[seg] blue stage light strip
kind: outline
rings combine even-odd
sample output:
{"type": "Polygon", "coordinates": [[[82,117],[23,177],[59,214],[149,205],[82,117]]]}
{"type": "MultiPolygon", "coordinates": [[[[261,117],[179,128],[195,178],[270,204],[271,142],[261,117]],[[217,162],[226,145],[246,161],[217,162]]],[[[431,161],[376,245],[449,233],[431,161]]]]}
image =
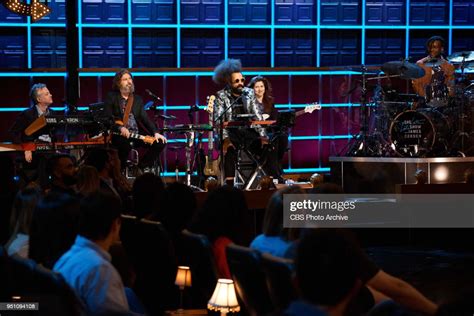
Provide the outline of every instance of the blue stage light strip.
{"type": "Polygon", "coordinates": [[[177,68],[181,68],[181,0],[176,0],[177,5],[176,28],[177,39],[176,42],[176,47],[177,57],[176,55],[177,61],[177,68]]]}
{"type": "Polygon", "coordinates": [[[0,72],[0,77],[64,77],[68,74],[65,72],[50,72],[52,73],[46,72],[0,72]]]}
{"type": "Polygon", "coordinates": [[[65,28],[66,26],[66,24],[64,23],[32,23],[30,26],[33,28],[37,27],[52,28],[65,28]]]}
{"type": "MultiPolygon", "coordinates": [[[[326,104],[321,104],[322,108],[347,107],[359,107],[361,104],[353,103],[328,103],[326,104]]],[[[170,111],[171,110],[189,110],[191,106],[187,105],[165,105],[163,106],[158,106],[157,109],[162,110],[170,111]]],[[[274,106],[278,109],[286,109],[290,108],[293,109],[299,109],[297,108],[303,109],[309,105],[305,104],[278,104],[274,106]]],[[[22,111],[26,109],[26,107],[3,107],[5,108],[0,108],[0,112],[15,112],[22,111]]],[[[60,110],[58,111],[64,110],[64,107],[53,107],[54,110],[60,110]]],[[[78,110],[88,110],[88,107],[84,106],[78,108],[78,110]]],[[[199,108],[202,110],[205,110],[206,106],[200,104],[199,108]]]]}
{"type": "Polygon", "coordinates": [[[410,30],[410,22],[409,24],[410,16],[410,0],[407,0],[406,7],[406,14],[405,33],[405,58],[409,59],[409,48],[410,30]]]}
{"type": "MultiPolygon", "coordinates": [[[[360,25],[273,25],[233,24],[182,24],[178,23],[176,24],[132,24],[131,28],[176,28],[201,29],[220,29],[218,28],[240,29],[309,29],[375,29],[394,30],[407,28],[412,29],[474,29],[473,25],[422,25],[397,26],[383,25],[379,26],[373,25],[364,26],[360,25]]],[[[93,28],[128,28],[128,24],[121,23],[121,24],[79,23],[77,23],[76,27],[93,28]]],[[[25,23],[0,23],[0,26],[14,27],[15,26],[25,26],[25,23]]],[[[60,24],[53,24],[53,26],[57,27],[64,26],[60,24]]],[[[41,25],[36,25],[32,27],[46,26],[46,24],[41,25]]]]}
{"type": "MultiPolygon", "coordinates": [[[[32,38],[31,21],[31,17],[29,16],[27,16],[27,60],[28,68],[31,69],[32,67],[32,38]]],[[[30,1],[31,0],[27,0],[28,5],[30,1]]]]}
{"type": "MultiPolygon", "coordinates": [[[[50,24],[42,23],[33,23],[35,24],[31,24],[30,27],[35,28],[35,27],[54,28],[58,28],[65,27],[65,24],[61,23],[48,23],[50,24]]],[[[28,27],[28,23],[14,23],[2,22],[4,23],[0,23],[0,27],[28,27]]]]}
{"type": "Polygon", "coordinates": [[[26,23],[8,23],[2,22],[4,23],[0,23],[0,27],[26,27],[29,25],[26,23]]]}
{"type": "Polygon", "coordinates": [[[132,0],[128,0],[127,3],[127,17],[128,21],[127,22],[128,28],[127,32],[128,36],[128,67],[131,68],[133,67],[133,47],[132,43],[133,39],[132,32],[132,0]]]}
{"type": "Polygon", "coordinates": [[[275,67],[275,29],[273,26],[270,31],[270,35],[271,39],[270,44],[270,55],[271,59],[270,61],[270,65],[272,68],[275,67]]]}
{"type": "MultiPolygon", "coordinates": [[[[320,104],[322,108],[341,107],[358,107],[361,105],[357,103],[323,103],[325,104],[320,104]]],[[[310,105],[308,104],[291,104],[287,103],[289,104],[277,104],[276,103],[275,108],[280,109],[293,108],[291,109],[299,108],[303,109],[304,108],[310,105]]]]}
{"type": "Polygon", "coordinates": [[[331,168],[327,167],[321,167],[317,168],[295,168],[283,169],[284,173],[303,173],[320,172],[330,172],[331,170],[331,168]]]}
{"type": "Polygon", "coordinates": [[[229,12],[228,5],[228,0],[224,0],[224,58],[227,59],[228,57],[228,53],[229,31],[229,25],[228,16],[229,12]]]}
{"type": "MultiPolygon", "coordinates": [[[[9,107],[7,108],[0,108],[0,112],[20,112],[25,110],[29,108],[27,107],[9,107]]],[[[63,111],[66,109],[63,107],[50,107],[54,110],[57,111],[63,111]]],[[[89,107],[78,107],[77,109],[81,111],[84,111],[89,109],[89,107]]]]}
{"type": "Polygon", "coordinates": [[[332,140],[347,139],[351,139],[354,137],[353,136],[349,134],[347,135],[326,135],[306,136],[289,136],[289,139],[292,141],[312,140],[318,140],[316,141],[323,140],[332,140]]]}
{"type": "Polygon", "coordinates": [[[451,55],[452,51],[452,50],[453,36],[452,38],[453,30],[452,28],[453,24],[453,0],[450,0],[449,13],[449,19],[448,44],[448,55],[451,55]]]}
{"type": "Polygon", "coordinates": [[[82,23],[79,21],[76,26],[78,27],[89,28],[128,28],[128,22],[127,24],[123,23],[119,23],[115,24],[113,23],[103,23],[105,24],[97,23],[82,23]]]}
{"type": "MultiPolygon", "coordinates": [[[[176,173],[174,172],[163,172],[159,175],[166,177],[172,177],[176,176],[176,173]]],[[[178,176],[186,176],[186,172],[178,172],[178,176]]],[[[198,174],[195,172],[191,175],[195,176],[198,174]]]]}
{"type": "Polygon", "coordinates": [[[271,67],[275,67],[275,31],[276,27],[275,14],[275,0],[274,0],[269,1],[269,2],[271,6],[270,10],[271,14],[271,22],[270,20],[271,28],[271,32],[270,30],[271,36],[271,45],[270,49],[271,59],[271,67]]]}
{"type": "Polygon", "coordinates": [[[366,27],[365,23],[366,15],[366,0],[362,0],[361,17],[362,20],[361,23],[362,28],[361,33],[361,64],[364,65],[365,65],[365,55],[366,49],[365,45],[366,37],[366,27]]]}
{"type": "MultiPolygon", "coordinates": [[[[330,75],[359,75],[362,73],[355,71],[293,71],[244,71],[245,75],[253,76],[257,75],[272,76],[278,76],[282,75],[285,76],[289,75],[302,76],[330,75]]],[[[190,71],[182,70],[184,71],[168,72],[134,72],[134,77],[145,77],[162,76],[173,77],[196,76],[212,76],[214,72],[210,71],[190,71]]],[[[82,72],[78,74],[81,77],[112,77],[116,74],[113,72],[82,72]]]]}
{"type": "Polygon", "coordinates": [[[78,42],[79,54],[79,68],[83,68],[83,42],[82,44],[83,37],[82,18],[82,0],[79,0],[77,1],[78,5],[78,23],[76,26],[78,29],[78,38],[79,44],[78,42]]]}
{"type": "Polygon", "coordinates": [[[227,59],[228,57],[228,49],[229,30],[230,29],[226,28],[224,30],[224,58],[227,59]]]}

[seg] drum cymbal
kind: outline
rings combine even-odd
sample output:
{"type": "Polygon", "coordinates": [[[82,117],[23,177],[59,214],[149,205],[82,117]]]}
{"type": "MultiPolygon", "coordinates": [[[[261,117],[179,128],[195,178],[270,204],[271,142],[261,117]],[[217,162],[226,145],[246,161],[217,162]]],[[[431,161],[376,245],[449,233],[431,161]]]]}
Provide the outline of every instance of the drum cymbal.
{"type": "Polygon", "coordinates": [[[367,75],[377,75],[379,72],[380,66],[369,66],[355,65],[351,65],[349,66],[341,66],[321,67],[321,68],[325,70],[338,71],[352,71],[357,72],[364,73],[367,75]]]}
{"type": "Polygon", "coordinates": [[[474,61],[474,51],[460,51],[462,52],[457,52],[452,54],[447,57],[447,60],[453,63],[460,63],[464,61],[466,62],[469,61],[474,61]]]}
{"type": "Polygon", "coordinates": [[[382,69],[386,74],[393,75],[399,75],[403,79],[415,79],[423,77],[425,74],[425,70],[419,66],[415,64],[405,61],[391,61],[383,64],[382,69]]]}

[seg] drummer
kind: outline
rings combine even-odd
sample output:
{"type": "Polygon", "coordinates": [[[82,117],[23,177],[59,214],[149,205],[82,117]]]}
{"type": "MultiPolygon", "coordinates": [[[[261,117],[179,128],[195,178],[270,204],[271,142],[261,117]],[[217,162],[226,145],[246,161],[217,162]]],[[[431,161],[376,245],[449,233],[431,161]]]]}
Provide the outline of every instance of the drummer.
{"type": "Polygon", "coordinates": [[[447,61],[442,55],[444,53],[445,41],[441,36],[432,36],[426,43],[428,55],[417,62],[417,64],[425,70],[425,75],[418,79],[414,79],[412,82],[415,92],[420,96],[425,98],[428,105],[436,103],[439,105],[447,104],[448,96],[454,96],[454,66],[447,61]]]}

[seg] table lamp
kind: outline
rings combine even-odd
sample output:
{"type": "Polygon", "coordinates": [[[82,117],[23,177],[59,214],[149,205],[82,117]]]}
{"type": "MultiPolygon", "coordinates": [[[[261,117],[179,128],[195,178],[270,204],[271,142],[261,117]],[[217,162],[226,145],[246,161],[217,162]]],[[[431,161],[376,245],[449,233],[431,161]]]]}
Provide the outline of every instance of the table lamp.
{"type": "Polygon", "coordinates": [[[240,307],[237,300],[234,284],[232,280],[228,279],[218,279],[216,287],[211,298],[208,303],[208,309],[215,311],[220,311],[221,315],[225,315],[230,312],[236,312],[240,311],[240,307]]]}

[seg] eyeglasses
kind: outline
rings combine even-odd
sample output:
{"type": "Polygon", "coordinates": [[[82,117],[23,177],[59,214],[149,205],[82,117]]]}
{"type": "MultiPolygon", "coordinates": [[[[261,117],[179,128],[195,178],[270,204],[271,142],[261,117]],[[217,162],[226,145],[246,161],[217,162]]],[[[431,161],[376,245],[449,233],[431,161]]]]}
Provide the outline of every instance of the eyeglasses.
{"type": "Polygon", "coordinates": [[[245,78],[240,78],[242,79],[236,79],[232,82],[235,83],[240,83],[238,82],[244,83],[245,82],[245,78]]]}

